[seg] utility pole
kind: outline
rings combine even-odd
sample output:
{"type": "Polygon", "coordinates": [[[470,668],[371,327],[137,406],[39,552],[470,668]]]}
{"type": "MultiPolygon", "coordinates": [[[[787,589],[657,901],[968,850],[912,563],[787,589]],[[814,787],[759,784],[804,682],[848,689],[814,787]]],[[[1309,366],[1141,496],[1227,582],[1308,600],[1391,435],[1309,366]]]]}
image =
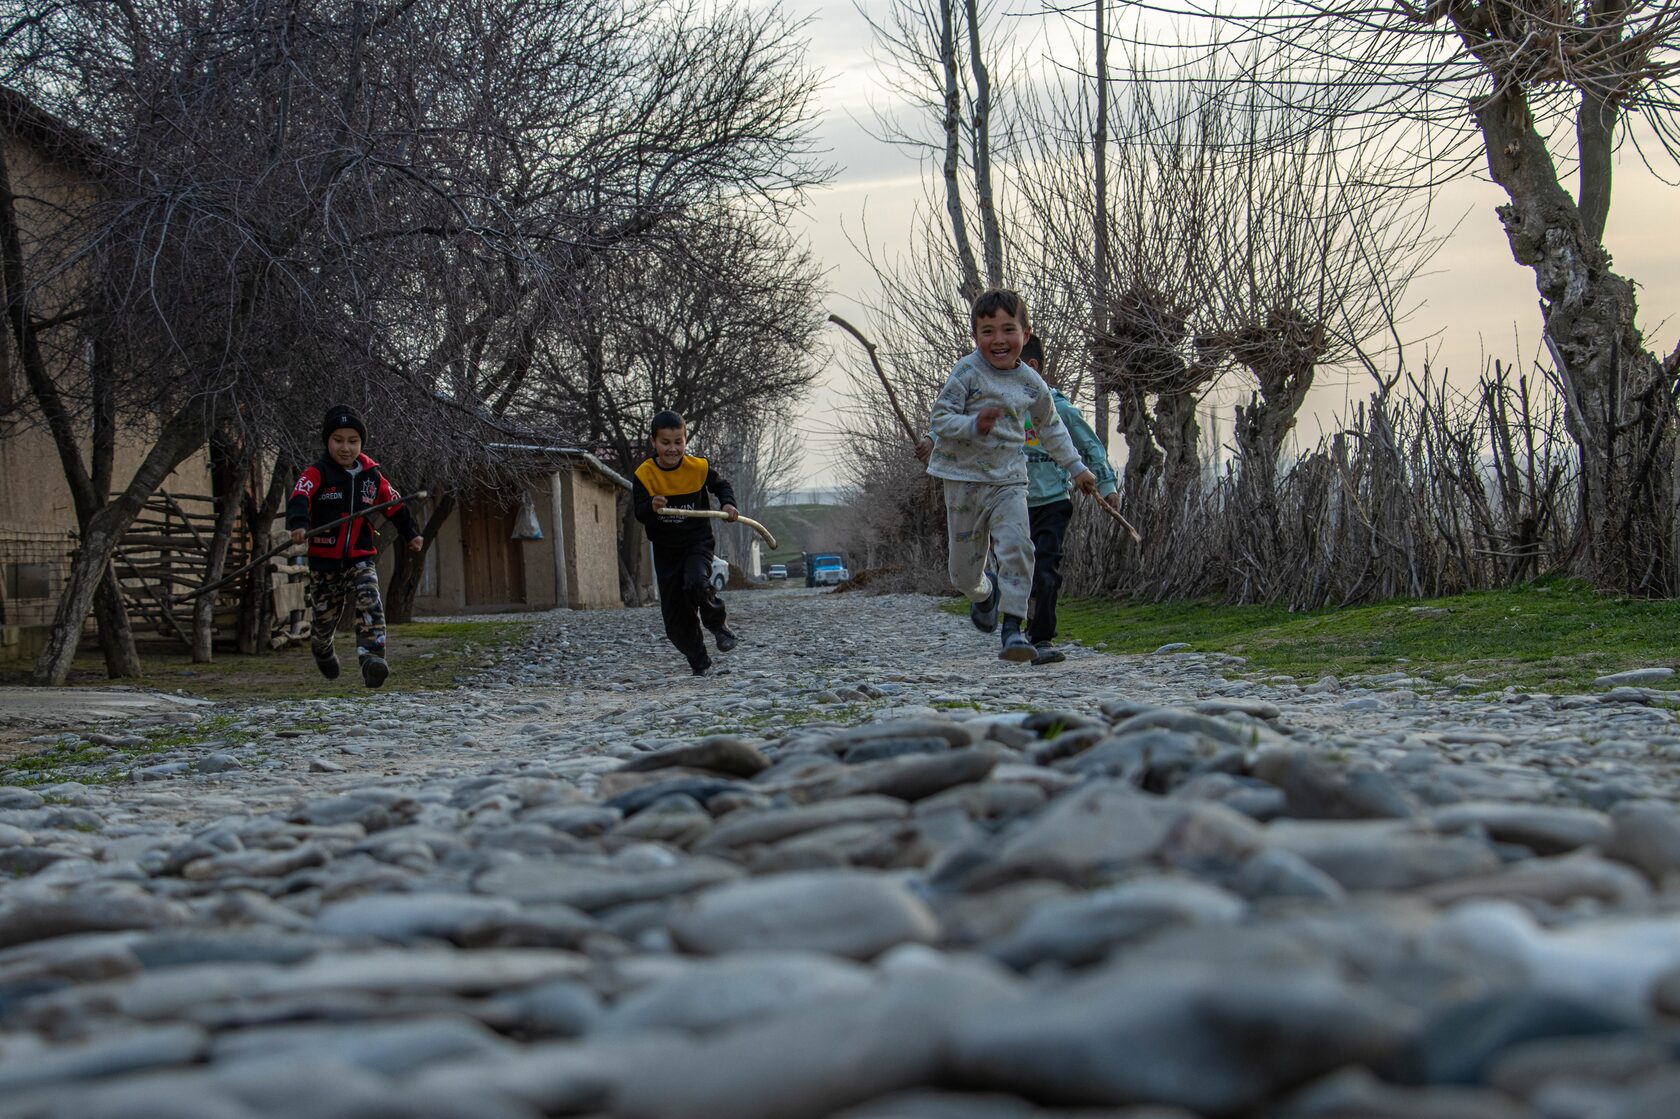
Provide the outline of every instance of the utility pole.
{"type": "Polygon", "coordinates": [[[1108,97],[1106,54],[1105,0],[1095,0],[1095,22],[1096,118],[1093,139],[1094,192],[1095,206],[1091,291],[1092,311],[1091,360],[1097,434],[1105,451],[1109,448],[1111,427],[1108,391],[1103,379],[1103,371],[1097,357],[1096,342],[1107,333],[1107,281],[1109,268],[1108,209],[1106,173],[1108,97]]]}

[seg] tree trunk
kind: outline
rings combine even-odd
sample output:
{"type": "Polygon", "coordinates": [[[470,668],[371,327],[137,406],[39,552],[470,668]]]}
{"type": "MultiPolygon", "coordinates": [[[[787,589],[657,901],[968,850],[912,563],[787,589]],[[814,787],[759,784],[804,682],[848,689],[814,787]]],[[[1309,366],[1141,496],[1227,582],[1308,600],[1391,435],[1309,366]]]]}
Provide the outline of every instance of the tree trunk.
{"type": "Polygon", "coordinates": [[[107,675],[112,679],[143,677],[143,671],[134,642],[132,629],[116,573],[109,565],[95,597],[94,606],[100,644],[105,658],[107,675]]]}
{"type": "Polygon", "coordinates": [[[33,683],[61,686],[68,677],[81,637],[82,625],[124,533],[139,512],[145,500],[177,466],[202,445],[206,430],[201,416],[191,406],[171,418],[126,489],[117,498],[100,507],[83,525],[81,543],[72,561],[69,578],[59,600],[48,641],[31,676],[33,683]]]}
{"type": "Polygon", "coordinates": [[[1148,409],[1143,399],[1135,393],[1121,391],[1116,393],[1118,408],[1118,425],[1127,445],[1127,457],[1121,488],[1127,509],[1146,509],[1153,488],[1151,474],[1163,459],[1150,430],[1148,409]]]}
{"type": "MultiPolygon", "coordinates": [[[[255,568],[241,581],[237,647],[242,655],[253,655],[267,650],[273,612],[272,574],[268,564],[264,563],[255,568]]],[[[247,519],[254,552],[259,554],[273,545],[272,527],[283,506],[286,495],[287,479],[283,459],[276,455],[261,504],[248,502],[247,519]]]]}
{"type": "Polygon", "coordinates": [[[1160,393],[1156,398],[1152,428],[1154,440],[1162,451],[1163,487],[1167,499],[1177,510],[1200,490],[1200,430],[1196,412],[1197,401],[1193,391],[1160,393]]]}
{"type": "MultiPolygon", "coordinates": [[[[1511,87],[1472,107],[1484,140],[1490,174],[1511,201],[1498,209],[1515,261],[1533,269],[1542,303],[1544,337],[1553,356],[1565,403],[1567,427],[1580,452],[1579,524],[1581,573],[1600,587],[1629,593],[1668,594],[1677,586],[1672,540],[1676,442],[1664,366],[1647,349],[1635,324],[1636,300],[1633,284],[1610,271],[1610,258],[1560,180],[1521,89],[1511,87]]],[[[1588,190],[1584,181],[1582,194],[1607,210],[1608,182],[1588,190]]]]}
{"type": "Polygon", "coordinates": [[[635,577],[649,561],[645,553],[648,546],[642,527],[635,519],[632,503],[628,495],[623,495],[618,502],[619,516],[618,548],[621,589],[621,597],[626,606],[639,606],[645,604],[642,591],[642,582],[635,577]]]}
{"type": "Polygon", "coordinates": [[[438,532],[451,515],[456,503],[454,494],[443,491],[442,483],[434,482],[426,488],[438,496],[432,499],[432,510],[421,530],[423,545],[422,552],[416,553],[410,552],[405,545],[396,547],[391,585],[385,600],[387,622],[395,624],[412,622],[414,614],[414,603],[424,571],[425,560],[438,532]]]}
{"type": "MultiPolygon", "coordinates": [[[[1094,178],[1093,255],[1091,285],[1092,339],[1103,337],[1108,325],[1109,213],[1106,181],[1108,136],[1107,41],[1105,25],[1105,0],[1095,0],[1096,118],[1092,141],[1094,178]]],[[[1105,452],[1110,448],[1109,391],[1107,373],[1101,366],[1093,346],[1091,378],[1095,404],[1096,433],[1105,452]]]]}
{"type": "MultiPolygon", "coordinates": [[[[246,482],[250,472],[250,456],[240,447],[215,457],[224,459],[222,464],[213,463],[212,478],[221,475],[221,483],[215,495],[217,515],[210,543],[205,574],[205,585],[217,582],[223,576],[237,518],[245,499],[246,482]]],[[[213,659],[213,636],[216,592],[199,595],[194,601],[192,637],[192,658],[194,663],[211,663],[213,659]]]]}
{"type": "Polygon", "coordinates": [[[973,105],[973,167],[977,211],[980,216],[986,285],[999,288],[1003,283],[1002,240],[995,206],[991,167],[991,144],[990,123],[992,103],[991,81],[982,53],[978,0],[965,0],[971,73],[975,82],[973,105]]]}
{"type": "Polygon", "coordinates": [[[940,0],[940,47],[944,76],[944,107],[943,126],[945,141],[942,172],[946,190],[946,205],[959,271],[959,293],[965,302],[972,302],[983,290],[978,268],[967,230],[959,179],[961,135],[961,89],[958,79],[957,51],[954,24],[954,6],[958,0],[940,0]]]}
{"type": "Polygon", "coordinates": [[[1268,408],[1260,393],[1252,393],[1248,405],[1238,404],[1235,409],[1233,436],[1237,451],[1239,480],[1242,486],[1263,509],[1275,490],[1276,469],[1284,437],[1294,417],[1288,417],[1288,424],[1280,410],[1268,408]]]}

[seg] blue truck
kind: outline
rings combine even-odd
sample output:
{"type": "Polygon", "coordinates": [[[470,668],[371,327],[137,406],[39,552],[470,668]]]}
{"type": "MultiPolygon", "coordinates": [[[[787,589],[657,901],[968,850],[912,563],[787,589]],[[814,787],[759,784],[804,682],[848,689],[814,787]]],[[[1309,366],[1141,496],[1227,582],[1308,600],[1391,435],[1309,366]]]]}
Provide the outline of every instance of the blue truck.
{"type": "Polygon", "coordinates": [[[838,585],[850,577],[842,553],[801,553],[804,560],[805,582],[807,587],[838,585]]]}

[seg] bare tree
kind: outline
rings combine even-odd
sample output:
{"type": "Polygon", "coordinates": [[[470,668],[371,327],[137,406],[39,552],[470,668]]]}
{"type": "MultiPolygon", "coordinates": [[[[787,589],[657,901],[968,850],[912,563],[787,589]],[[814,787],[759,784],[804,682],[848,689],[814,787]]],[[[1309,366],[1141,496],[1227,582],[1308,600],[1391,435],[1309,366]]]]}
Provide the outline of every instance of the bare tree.
{"type": "MultiPolygon", "coordinates": [[[[93,190],[98,151],[89,140],[11,90],[0,90],[0,128],[8,138],[26,138],[76,178],[53,188],[15,178],[6,146],[0,144],[0,254],[12,363],[21,370],[29,393],[21,400],[7,402],[9,414],[47,427],[60,458],[80,529],[86,535],[113,485],[118,425],[117,372],[108,343],[78,354],[63,339],[84,340],[86,323],[98,320],[97,294],[68,271],[67,243],[82,218],[74,204],[93,190]],[[81,371],[67,383],[62,375],[68,361],[81,371]]],[[[107,569],[94,591],[95,610],[108,674],[113,677],[139,676],[140,665],[117,577],[107,569]]]]}
{"type": "MultiPolygon", "coordinates": [[[[89,603],[125,526],[158,480],[228,424],[243,443],[277,447],[292,467],[314,452],[309,419],[327,398],[379,405],[391,429],[432,433],[432,460],[462,471],[492,465],[466,434],[527,378],[558,287],[589,271],[593,255],[655,233],[727,189],[770,212],[827,172],[810,156],[811,81],[795,25],[774,11],[637,3],[452,0],[386,5],[350,0],[304,9],[277,1],[244,6],[213,0],[148,0],[127,6],[12,0],[8,63],[29,55],[18,79],[97,153],[98,193],[63,240],[54,276],[7,284],[20,346],[51,329],[65,353],[89,352],[121,372],[111,396],[125,417],[156,423],[161,434],[133,482],[111,501],[93,478],[76,561],[37,678],[62,681],[89,603]],[[63,275],[85,285],[87,311],[72,320],[36,313],[26,300],[63,275]],[[416,297],[458,288],[473,294],[434,316],[416,297]]],[[[76,397],[41,364],[31,390],[74,479],[78,444],[76,397]]],[[[77,386],[99,384],[88,362],[69,362],[77,386]]]]}
{"type": "Polygon", "coordinates": [[[1674,131],[1680,24],[1670,3],[1597,2],[1568,6],[1532,0],[1487,4],[1440,0],[1417,6],[1405,0],[1371,6],[1335,0],[1283,0],[1252,12],[1215,12],[1214,19],[1284,54],[1307,54],[1366,128],[1361,147],[1387,159],[1387,183],[1423,185],[1465,173],[1478,160],[1509,200],[1497,210],[1515,261],[1534,272],[1548,350],[1579,454],[1580,570],[1606,588],[1671,594],[1680,583],[1674,540],[1674,385],[1680,370],[1680,349],[1659,361],[1637,328],[1634,283],[1614,272],[1603,239],[1611,202],[1616,150],[1622,143],[1638,143],[1641,157],[1671,179],[1680,136],[1674,131]]]}
{"type": "Polygon", "coordinates": [[[877,112],[877,137],[938,160],[956,294],[966,306],[987,286],[1001,286],[1006,276],[1004,219],[1001,215],[993,162],[1011,146],[1009,129],[998,129],[998,110],[1009,90],[995,75],[1012,67],[999,65],[999,49],[1008,37],[988,31],[999,22],[991,6],[970,0],[894,0],[880,19],[863,12],[872,30],[882,81],[897,103],[894,109],[877,112]],[[980,227],[978,255],[970,231],[970,210],[980,227]],[[966,192],[962,181],[965,168],[973,181],[966,192]],[[927,130],[936,121],[937,136],[927,130]]]}
{"type": "Polygon", "coordinates": [[[1160,516],[1174,516],[1200,483],[1198,412],[1202,398],[1232,370],[1256,386],[1239,413],[1237,444],[1254,499],[1262,508],[1275,484],[1278,457],[1320,366],[1360,367],[1396,340],[1406,287],[1438,243],[1420,230],[1427,210],[1406,196],[1382,190],[1364,176],[1361,155],[1340,122],[1340,93],[1253,51],[1220,53],[1161,74],[1137,54],[1118,75],[1112,169],[1102,177],[1119,202],[1111,209],[1093,202],[1096,162],[1085,143],[1093,98],[1083,74],[1049,87],[1028,102],[1037,144],[1016,175],[1021,196],[1046,249],[1039,270],[1046,288],[1061,284],[1070,303],[1087,295],[1081,269],[1056,268],[1056,261],[1093,258],[1093,244],[1112,244],[1102,326],[1089,342],[1101,392],[1117,393],[1119,426],[1127,441],[1126,496],[1134,504],[1158,503],[1160,516]],[[1097,238],[1090,222],[1107,209],[1112,224],[1097,238]]]}
{"type": "Polygon", "coordinates": [[[110,557],[144,499],[167,473],[227,425],[262,424],[318,370],[366,367],[366,329],[318,312],[330,306],[366,307],[358,287],[373,263],[389,260],[375,231],[399,211],[396,198],[374,203],[378,188],[426,201],[459,193],[435,155],[412,150],[421,125],[380,93],[387,88],[370,70],[419,72],[440,60],[436,42],[390,34],[396,27],[360,4],[305,15],[285,8],[156,3],[119,10],[100,5],[55,5],[35,23],[37,61],[28,74],[31,93],[88,143],[97,172],[88,204],[59,240],[59,276],[75,276],[86,313],[70,324],[52,324],[66,359],[32,379],[33,398],[56,438],[68,477],[79,473],[74,394],[98,387],[102,363],[122,373],[110,390],[113,412],[135,429],[156,416],[159,435],[132,481],[113,498],[98,486],[36,679],[57,684],[68,671],[89,601],[108,574],[110,557]],[[378,53],[363,49],[375,36],[384,40],[378,53]]]}
{"type": "MultiPolygon", "coordinates": [[[[600,257],[599,267],[556,296],[555,326],[536,352],[533,376],[511,406],[522,422],[552,426],[629,473],[647,454],[647,423],[656,411],[669,408],[684,414],[695,442],[723,460],[754,462],[768,426],[786,422],[787,408],[804,393],[818,372],[812,357],[820,325],[818,270],[807,250],[762,216],[722,202],[701,212],[657,242],[600,257]]],[[[629,553],[639,537],[626,507],[621,518],[621,570],[627,595],[637,558],[629,553]]]]}

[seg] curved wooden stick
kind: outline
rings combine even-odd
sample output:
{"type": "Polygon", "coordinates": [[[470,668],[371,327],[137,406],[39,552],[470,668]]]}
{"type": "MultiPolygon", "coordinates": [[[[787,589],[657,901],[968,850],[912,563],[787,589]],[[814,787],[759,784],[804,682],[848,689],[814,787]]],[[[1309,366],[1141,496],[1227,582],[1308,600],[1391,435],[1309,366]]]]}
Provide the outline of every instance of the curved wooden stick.
{"type": "Polygon", "coordinates": [[[1110,505],[1107,501],[1094,493],[1089,494],[1107,514],[1118,522],[1136,543],[1141,544],[1141,536],[1131,523],[1117,510],[1110,505]]]}
{"type": "Polygon", "coordinates": [[[909,421],[900,404],[896,393],[878,357],[876,345],[865,337],[860,330],[838,315],[829,314],[828,321],[842,328],[864,347],[876,374],[883,386],[893,410],[908,436],[913,443],[919,439],[919,435],[909,421]]]}
{"type": "MultiPolygon", "coordinates": [[[[712,519],[728,521],[727,515],[720,510],[677,508],[668,506],[657,511],[656,515],[712,519]]],[[[737,521],[753,529],[771,550],[776,550],[779,546],[773,534],[761,523],[746,516],[737,514],[737,521]]]]}

